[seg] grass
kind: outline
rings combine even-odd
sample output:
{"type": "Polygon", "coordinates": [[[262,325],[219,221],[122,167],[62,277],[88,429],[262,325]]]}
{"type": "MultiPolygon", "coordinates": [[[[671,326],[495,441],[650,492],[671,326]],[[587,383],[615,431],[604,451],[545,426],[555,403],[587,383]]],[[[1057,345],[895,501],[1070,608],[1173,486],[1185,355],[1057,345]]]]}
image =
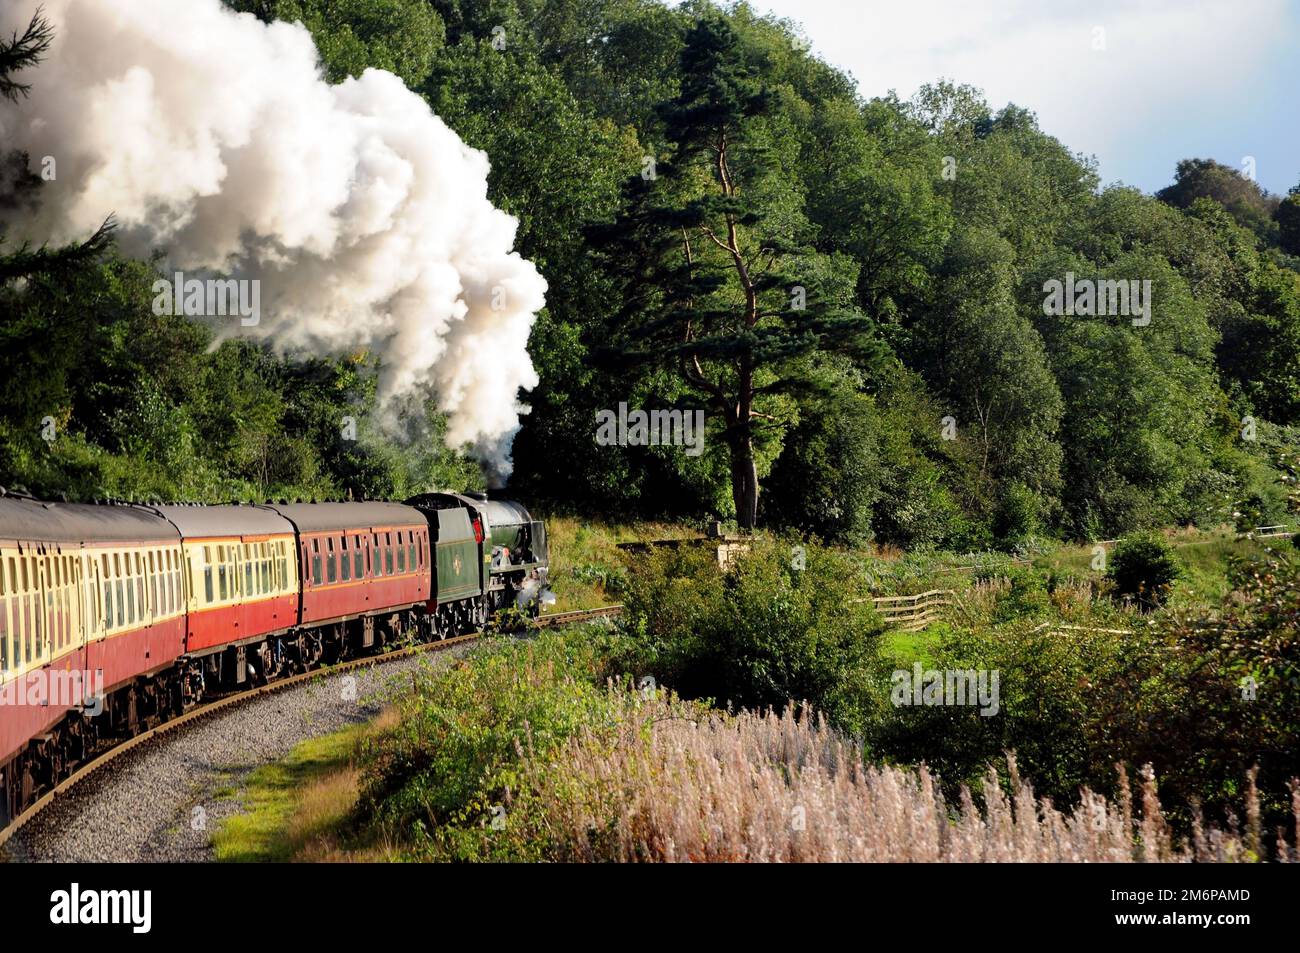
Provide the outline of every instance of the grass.
{"type": "Polygon", "coordinates": [[[552,611],[560,612],[599,607],[620,601],[620,585],[626,571],[624,552],[617,547],[619,543],[700,536],[699,530],[680,524],[645,522],[622,524],[592,523],[568,516],[542,516],[546,523],[550,556],[550,584],[558,599],[552,611]]]}
{"type": "Polygon", "coordinates": [[[383,844],[355,836],[350,829],[350,815],[357,801],[359,773],[354,763],[361,743],[393,722],[394,714],[386,712],[373,721],[299,743],[285,759],[254,769],[241,788],[227,786],[230,798],[239,801],[243,811],[222,821],[213,835],[214,855],[221,862],[291,862],[370,861],[391,859],[391,853],[383,844]]]}
{"type": "Polygon", "coordinates": [[[892,630],[881,636],[880,649],[882,656],[894,660],[900,667],[909,668],[914,662],[919,661],[924,665],[928,664],[940,642],[944,628],[940,623],[918,632],[907,632],[892,630]]]}

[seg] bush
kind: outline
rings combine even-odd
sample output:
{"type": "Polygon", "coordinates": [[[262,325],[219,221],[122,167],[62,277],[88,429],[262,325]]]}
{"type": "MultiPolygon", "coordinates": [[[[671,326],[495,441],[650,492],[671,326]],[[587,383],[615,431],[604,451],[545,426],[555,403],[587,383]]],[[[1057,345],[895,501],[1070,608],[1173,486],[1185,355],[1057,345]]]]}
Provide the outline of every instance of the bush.
{"type": "Polygon", "coordinates": [[[614,653],[614,641],[598,625],[545,634],[527,643],[503,637],[453,665],[426,668],[417,679],[416,689],[399,706],[400,721],[363,747],[358,815],[427,860],[493,860],[507,855],[520,859],[539,859],[543,844],[509,844],[485,834],[495,820],[511,815],[519,793],[518,772],[524,753],[543,756],[586,724],[606,725],[611,719],[610,696],[602,686],[609,671],[604,660],[614,653]]]}
{"type": "MultiPolygon", "coordinates": [[[[1016,751],[1021,771],[1041,794],[1061,804],[1073,802],[1082,786],[1113,795],[1116,762],[1133,770],[1150,763],[1161,780],[1161,796],[1171,805],[1170,820],[1186,831],[1192,820],[1191,805],[1199,802],[1210,816],[1220,818],[1241,801],[1243,778],[1258,770],[1260,809],[1265,831],[1289,821],[1288,783],[1300,774],[1300,726],[1293,715],[1300,707],[1300,559],[1271,555],[1235,566],[1232,576],[1235,596],[1215,618],[1188,620],[1169,614],[1132,632],[1042,627],[1023,622],[985,630],[948,632],[926,658],[926,669],[999,672],[999,711],[983,718],[973,706],[890,706],[867,736],[874,756],[905,764],[923,762],[933,767],[955,797],[959,784],[976,785],[989,764],[999,764],[1005,751],[1016,751]]],[[[878,691],[887,693],[888,671],[877,674],[878,691]]]]}
{"type": "Polygon", "coordinates": [[[872,539],[871,510],[879,495],[880,467],[876,452],[878,420],[870,400],[851,392],[810,407],[803,421],[786,437],[783,451],[775,464],[760,499],[764,523],[833,542],[854,545],[864,544],[872,539]]]}
{"type": "Polygon", "coordinates": [[[1026,618],[1037,618],[1052,610],[1047,573],[1033,568],[1016,566],[1007,571],[1006,577],[1010,585],[997,599],[994,617],[996,623],[1007,623],[1026,618]]]}
{"type": "Polygon", "coordinates": [[[882,626],[863,587],[860,561],[851,555],[807,544],[793,544],[774,541],[758,541],[726,574],[716,567],[711,549],[660,550],[642,558],[632,574],[626,596],[625,623],[632,637],[633,653],[619,662],[625,669],[654,676],[683,697],[754,708],[782,709],[790,702],[808,702],[844,730],[860,731],[874,702],[868,678],[882,626]]]}
{"type": "MultiPolygon", "coordinates": [[[[927,763],[945,780],[947,794],[957,798],[961,784],[976,789],[989,766],[1003,763],[1006,751],[1015,751],[1022,772],[1040,793],[1061,803],[1071,803],[1083,786],[1110,793],[1116,779],[1111,745],[1094,745],[1105,726],[1095,726],[1089,716],[1096,708],[1096,687],[1114,682],[1128,669],[1150,670],[1142,660],[1145,649],[1141,640],[1102,632],[1056,632],[1024,622],[998,628],[949,632],[926,661],[926,670],[986,671],[989,687],[997,673],[997,713],[985,716],[976,705],[889,705],[884,718],[868,736],[873,754],[899,764],[927,763]]],[[[888,692],[889,671],[879,672],[878,691],[888,692]]]]}
{"type": "Polygon", "coordinates": [[[1162,537],[1152,533],[1145,533],[1126,537],[1117,544],[1111,556],[1108,575],[1115,585],[1115,591],[1122,597],[1132,599],[1146,613],[1166,603],[1181,570],[1172,549],[1162,537]]]}

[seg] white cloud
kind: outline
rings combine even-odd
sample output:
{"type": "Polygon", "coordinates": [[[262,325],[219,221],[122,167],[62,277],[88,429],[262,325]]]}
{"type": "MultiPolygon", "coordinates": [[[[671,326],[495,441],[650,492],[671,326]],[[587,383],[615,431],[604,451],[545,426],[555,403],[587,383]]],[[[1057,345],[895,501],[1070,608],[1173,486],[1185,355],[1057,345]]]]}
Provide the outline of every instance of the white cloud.
{"type": "Polygon", "coordinates": [[[1116,176],[1111,168],[1133,138],[1149,139],[1218,116],[1237,118],[1271,91],[1272,74],[1296,41],[1287,0],[1144,0],[1049,3],[1024,0],[913,0],[852,4],[839,0],[754,0],[755,6],[802,23],[814,53],[854,74],[864,95],[880,95],[892,88],[906,99],[921,85],[944,76],[982,88],[995,108],[1011,101],[1037,112],[1043,127],[1076,151],[1100,156],[1104,179],[1116,176]],[[1105,50],[1093,50],[1096,28],[1104,30],[1105,50]]]}

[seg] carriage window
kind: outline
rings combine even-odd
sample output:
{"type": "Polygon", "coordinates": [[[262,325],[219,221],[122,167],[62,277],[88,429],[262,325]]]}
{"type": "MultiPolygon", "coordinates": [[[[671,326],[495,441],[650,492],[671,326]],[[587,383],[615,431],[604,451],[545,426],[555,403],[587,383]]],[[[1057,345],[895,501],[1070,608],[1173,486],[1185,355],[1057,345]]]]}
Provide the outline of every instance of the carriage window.
{"type": "Polygon", "coordinates": [[[392,542],[392,533],[385,533],[384,538],[385,544],[384,548],[385,560],[385,575],[391,575],[394,573],[394,566],[392,542]]]}
{"type": "Polygon", "coordinates": [[[68,594],[66,588],[61,587],[57,599],[60,616],[57,628],[57,648],[62,649],[67,641],[67,632],[69,624],[69,617],[68,594]]]}
{"type": "Polygon", "coordinates": [[[406,572],[406,563],[405,552],[403,544],[403,534],[400,530],[396,535],[396,552],[397,572],[402,573],[406,572]]]}
{"type": "Polygon", "coordinates": [[[326,563],[327,571],[327,582],[332,583],[336,582],[337,574],[336,555],[334,549],[334,540],[331,538],[326,541],[328,550],[326,563]]]}
{"type": "MultiPolygon", "coordinates": [[[[45,574],[46,640],[51,648],[55,647],[61,622],[59,613],[58,583],[56,566],[57,560],[45,556],[44,561],[45,574]]],[[[37,649],[44,649],[43,645],[37,649]]]]}
{"type": "MultiPolygon", "coordinates": [[[[126,583],[127,606],[126,617],[126,621],[129,623],[134,621],[136,617],[135,589],[133,584],[133,580],[128,577],[126,583]]],[[[128,574],[130,570],[130,561],[128,557],[127,564],[128,574]]]]}
{"type": "Polygon", "coordinates": [[[107,554],[101,557],[101,584],[104,590],[104,627],[112,626],[113,610],[111,582],[109,580],[109,564],[107,554]]]}
{"type": "Polygon", "coordinates": [[[351,577],[351,558],[348,549],[348,540],[345,535],[342,539],[342,547],[340,555],[340,576],[343,581],[349,581],[351,577]]]}
{"type": "Polygon", "coordinates": [[[284,589],[289,589],[289,579],[287,555],[287,543],[281,542],[280,547],[281,556],[279,561],[280,575],[280,587],[284,589]]]}
{"type": "Polygon", "coordinates": [[[354,536],[354,552],[353,556],[354,568],[354,576],[359,579],[363,578],[365,573],[364,566],[364,556],[362,540],[362,536],[354,536]]]}
{"type": "Polygon", "coordinates": [[[4,563],[0,560],[0,672],[5,672],[9,670],[8,659],[8,602],[4,563]]]}
{"type": "Polygon", "coordinates": [[[254,594],[254,577],[253,573],[254,569],[251,559],[248,558],[246,553],[244,562],[245,592],[246,596],[254,594]]]}
{"type": "Polygon", "coordinates": [[[6,672],[10,669],[8,643],[9,639],[8,608],[9,601],[7,594],[4,562],[0,561],[0,673],[6,672]]]}
{"type": "Polygon", "coordinates": [[[380,544],[380,537],[377,533],[372,536],[373,543],[371,553],[371,569],[374,576],[379,577],[383,575],[382,552],[380,544]]]}
{"type": "Polygon", "coordinates": [[[32,657],[30,638],[38,625],[40,612],[39,587],[36,559],[23,559],[23,563],[30,563],[28,569],[31,586],[27,600],[31,616],[28,620],[27,633],[28,645],[26,651],[26,657],[29,662],[32,657]]]}
{"type": "Polygon", "coordinates": [[[321,558],[319,552],[319,539],[312,539],[312,585],[320,585],[322,577],[321,568],[321,558]]]}
{"type": "Polygon", "coordinates": [[[413,572],[417,569],[416,555],[416,548],[415,543],[410,541],[410,537],[408,536],[407,552],[408,568],[413,572]]]}
{"type": "Polygon", "coordinates": [[[224,561],[218,565],[218,587],[220,599],[225,601],[228,597],[227,567],[224,561]]]}
{"type": "Polygon", "coordinates": [[[212,559],[211,548],[205,546],[203,550],[205,566],[205,594],[206,602],[210,604],[215,601],[212,559]]]}

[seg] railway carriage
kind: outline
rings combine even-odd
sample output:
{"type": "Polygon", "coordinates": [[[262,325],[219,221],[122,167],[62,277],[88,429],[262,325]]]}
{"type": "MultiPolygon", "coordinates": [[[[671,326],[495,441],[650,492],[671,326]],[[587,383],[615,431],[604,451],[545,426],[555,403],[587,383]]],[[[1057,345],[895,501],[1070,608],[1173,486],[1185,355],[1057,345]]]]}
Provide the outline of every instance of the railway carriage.
{"type": "Polygon", "coordinates": [[[251,679],[265,682],[286,667],[274,636],[287,636],[298,624],[299,587],[293,525],[268,507],[246,504],[205,506],[160,505],[147,508],[176,527],[181,539],[185,617],[185,657],[181,662],[178,707],[183,710],[198,702],[210,687],[240,685],[251,679]]]}
{"type": "Polygon", "coordinates": [[[470,494],[426,494],[404,503],[350,503],[190,505],[91,505],[41,502],[0,490],[0,829],[105,742],[127,737],[190,708],[206,697],[378,649],[406,633],[438,639],[483,627],[494,610],[511,605],[535,609],[545,594],[546,548],[544,527],[522,507],[470,494]]]}
{"type": "Polygon", "coordinates": [[[299,625],[322,628],[323,650],[336,659],[348,649],[350,639],[358,648],[370,648],[421,620],[417,607],[427,607],[432,598],[429,565],[429,525],[419,511],[393,502],[353,503],[282,504],[268,506],[291,524],[297,535],[298,558],[302,573],[299,625]]]}
{"type": "Polygon", "coordinates": [[[84,755],[89,741],[87,708],[117,724],[154,713],[185,642],[184,607],[181,600],[180,533],[159,516],[132,507],[47,503],[7,496],[0,498],[0,789],[0,820],[37,790],[60,780],[70,762],[84,755]]]}

